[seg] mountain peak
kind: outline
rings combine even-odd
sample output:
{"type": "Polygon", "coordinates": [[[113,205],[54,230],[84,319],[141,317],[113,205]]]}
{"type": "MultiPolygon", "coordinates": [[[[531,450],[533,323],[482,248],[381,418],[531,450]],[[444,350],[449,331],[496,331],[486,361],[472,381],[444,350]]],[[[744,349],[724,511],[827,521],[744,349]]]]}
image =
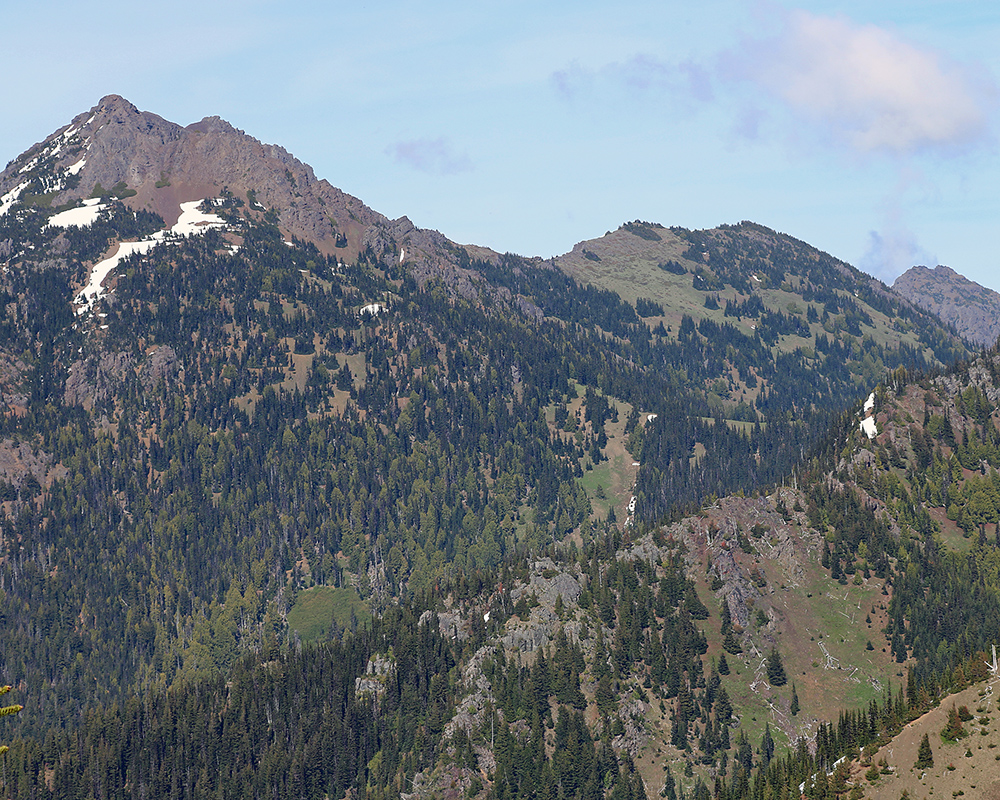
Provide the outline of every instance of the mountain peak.
{"type": "Polygon", "coordinates": [[[108,94],[99,101],[98,105],[94,107],[93,111],[106,113],[111,111],[124,110],[136,114],[140,113],[137,107],[121,96],[116,94],[108,94]]]}
{"type": "MultiPolygon", "coordinates": [[[[273,217],[286,237],[313,242],[322,253],[350,262],[368,247],[377,258],[401,262],[403,255],[419,277],[437,276],[450,285],[463,282],[457,248],[440,233],[418,229],[408,220],[392,221],[314,174],[312,168],[278,145],[262,143],[214,114],[184,127],[138,107],[119,95],[111,94],[11,162],[0,176],[0,216],[5,214],[23,199],[32,206],[42,197],[45,208],[67,210],[98,197],[116,196],[134,211],[155,211],[170,228],[180,217],[182,204],[231,194],[247,219],[273,217]]],[[[489,258],[497,255],[484,248],[477,256],[489,258]]]]}
{"type": "Polygon", "coordinates": [[[893,290],[915,304],[934,313],[957,330],[967,340],[983,346],[992,346],[1000,336],[1000,294],[965,277],[948,266],[938,265],[933,268],[920,265],[911,268],[897,278],[893,285],[893,290]]]}
{"type": "Polygon", "coordinates": [[[178,218],[181,203],[219,196],[226,190],[241,198],[254,198],[247,208],[249,215],[274,211],[285,234],[314,242],[322,250],[351,259],[362,249],[366,233],[372,225],[388,225],[388,221],[357,199],[316,178],[311,168],[279,147],[261,143],[216,115],[184,127],[138,107],[119,95],[111,94],[14,160],[0,177],[0,196],[17,189],[26,195],[49,194],[52,208],[77,203],[115,187],[131,208],[156,211],[169,225],[178,218]]]}

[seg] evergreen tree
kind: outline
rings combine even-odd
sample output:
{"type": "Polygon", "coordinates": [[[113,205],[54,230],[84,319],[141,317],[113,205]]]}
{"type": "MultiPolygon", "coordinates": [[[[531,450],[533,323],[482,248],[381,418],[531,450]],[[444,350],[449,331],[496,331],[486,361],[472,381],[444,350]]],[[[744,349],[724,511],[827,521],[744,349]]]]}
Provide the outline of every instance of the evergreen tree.
{"type": "Polygon", "coordinates": [[[723,649],[730,654],[738,654],[742,652],[742,648],[732,629],[726,632],[723,642],[723,649]]]}
{"type": "Polygon", "coordinates": [[[770,762],[773,756],[775,747],[773,739],[771,735],[768,722],[766,723],[764,732],[761,743],[760,751],[762,760],[762,764],[765,769],[770,762]]]}
{"type": "Polygon", "coordinates": [[[732,716],[732,706],[725,688],[721,687],[718,692],[716,703],[716,709],[717,719],[727,726],[732,716]]]}
{"type": "Polygon", "coordinates": [[[947,740],[952,741],[956,741],[965,735],[964,725],[955,706],[952,704],[948,717],[948,723],[941,732],[941,736],[947,740]]]}
{"type": "Polygon", "coordinates": [[[787,682],[787,677],[779,654],[776,648],[772,648],[767,658],[766,666],[769,683],[774,686],[784,686],[787,682]]]}
{"type": "Polygon", "coordinates": [[[925,769],[932,768],[934,764],[932,751],[928,734],[925,733],[920,743],[918,751],[917,759],[914,766],[918,769],[925,769]]]}

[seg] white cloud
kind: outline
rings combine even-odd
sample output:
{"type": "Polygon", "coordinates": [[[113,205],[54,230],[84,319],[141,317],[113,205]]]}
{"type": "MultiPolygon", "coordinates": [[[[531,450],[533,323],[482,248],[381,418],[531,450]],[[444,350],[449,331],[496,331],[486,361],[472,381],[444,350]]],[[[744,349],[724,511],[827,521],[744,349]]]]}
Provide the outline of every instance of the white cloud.
{"type": "Polygon", "coordinates": [[[398,162],[405,164],[419,171],[431,174],[450,175],[472,170],[472,163],[466,155],[456,153],[448,140],[444,136],[433,139],[422,138],[397,142],[385,151],[398,162]]]}
{"type": "Polygon", "coordinates": [[[987,74],[977,74],[939,52],[912,44],[886,29],[871,25],[859,25],[843,17],[825,17],[798,10],[784,13],[780,35],[748,40],[723,56],[721,73],[730,81],[751,81],[784,103],[790,111],[861,152],[882,151],[905,153],[923,149],[950,149],[974,143],[988,135],[989,118],[996,104],[996,87],[987,74]]]}
{"type": "Polygon", "coordinates": [[[906,228],[897,224],[890,224],[884,232],[870,231],[868,237],[868,247],[859,262],[859,268],[876,277],[890,286],[898,276],[911,267],[918,264],[933,267],[938,264],[938,259],[928,253],[918,242],[915,234],[906,228]]]}

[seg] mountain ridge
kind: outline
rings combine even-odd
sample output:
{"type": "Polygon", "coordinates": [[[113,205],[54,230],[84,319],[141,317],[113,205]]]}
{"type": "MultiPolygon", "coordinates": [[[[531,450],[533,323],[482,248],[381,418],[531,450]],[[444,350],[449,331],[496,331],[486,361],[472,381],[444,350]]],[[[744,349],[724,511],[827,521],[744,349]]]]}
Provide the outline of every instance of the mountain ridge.
{"type": "Polygon", "coordinates": [[[404,217],[393,221],[314,174],[312,169],[278,145],[262,143],[214,115],[185,127],[139,109],[119,95],[108,95],[89,111],[76,115],[74,119],[12,161],[0,176],[0,196],[6,197],[29,184],[33,168],[41,161],[50,161],[63,179],[41,185],[42,203],[72,206],[100,191],[121,185],[125,203],[133,209],[146,209],[161,215],[169,228],[178,218],[180,203],[214,197],[227,190],[244,197],[251,193],[246,212],[262,215],[274,206],[280,214],[279,224],[289,235],[313,242],[324,254],[351,260],[370,246],[381,258],[408,246],[411,261],[447,259],[451,244],[439,233],[416,228],[404,217]]]}

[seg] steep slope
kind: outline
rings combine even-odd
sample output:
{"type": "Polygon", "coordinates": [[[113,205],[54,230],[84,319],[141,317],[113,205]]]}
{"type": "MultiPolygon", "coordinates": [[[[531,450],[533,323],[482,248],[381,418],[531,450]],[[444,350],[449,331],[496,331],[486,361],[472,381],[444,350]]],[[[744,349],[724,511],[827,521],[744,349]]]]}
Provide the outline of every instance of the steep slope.
{"type": "Polygon", "coordinates": [[[914,266],[898,277],[893,284],[893,290],[917,305],[930,311],[952,326],[967,340],[986,347],[992,346],[1000,336],[1000,294],[968,279],[946,266],[940,265],[932,269],[922,266],[914,266]]]}

